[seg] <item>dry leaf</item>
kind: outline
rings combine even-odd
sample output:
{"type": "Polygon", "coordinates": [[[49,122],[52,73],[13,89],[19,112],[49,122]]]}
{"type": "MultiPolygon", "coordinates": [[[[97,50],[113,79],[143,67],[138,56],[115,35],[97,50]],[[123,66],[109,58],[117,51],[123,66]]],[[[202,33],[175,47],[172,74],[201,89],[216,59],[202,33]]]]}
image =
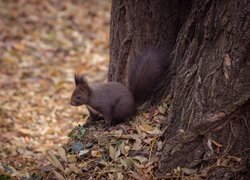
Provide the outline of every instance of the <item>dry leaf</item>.
{"type": "Polygon", "coordinates": [[[138,134],[141,135],[142,132],[139,126],[137,125],[135,126],[138,134]]]}
{"type": "Polygon", "coordinates": [[[123,172],[119,172],[116,174],[117,178],[115,179],[119,180],[123,180],[124,178],[123,174],[121,173],[123,172]]]}
{"type": "Polygon", "coordinates": [[[53,165],[54,166],[59,169],[63,171],[64,173],[64,169],[62,165],[61,164],[51,152],[48,152],[48,156],[47,157],[48,159],[53,165]]]}
{"type": "Polygon", "coordinates": [[[120,137],[123,133],[123,131],[121,130],[114,130],[113,132],[112,130],[112,135],[116,137],[120,137]]]}
{"type": "Polygon", "coordinates": [[[125,148],[125,154],[129,154],[128,153],[131,149],[131,147],[129,146],[125,146],[124,150],[125,148]]]}
{"type": "Polygon", "coordinates": [[[152,144],[150,143],[156,138],[149,138],[147,139],[143,139],[144,142],[148,144],[152,144]]]}
{"type": "Polygon", "coordinates": [[[139,124],[140,129],[144,131],[152,131],[153,129],[153,127],[145,123],[144,123],[140,125],[139,124]]]}
{"type": "Polygon", "coordinates": [[[146,157],[142,156],[135,156],[131,158],[140,162],[140,164],[144,164],[147,163],[148,159],[146,157]]]}
{"type": "Polygon", "coordinates": [[[110,173],[108,173],[108,176],[109,180],[114,180],[114,175],[113,175],[110,173]]]}
{"type": "Polygon", "coordinates": [[[198,171],[195,169],[185,168],[181,168],[181,169],[185,174],[190,175],[195,173],[198,171]]]}
{"type": "Polygon", "coordinates": [[[23,51],[27,48],[23,45],[25,44],[16,44],[15,43],[14,48],[17,50],[23,51]]]}
{"type": "Polygon", "coordinates": [[[112,146],[110,146],[109,149],[109,155],[111,159],[115,161],[115,159],[116,161],[119,156],[120,156],[121,152],[119,148],[115,148],[112,146]]]}
{"type": "Polygon", "coordinates": [[[58,150],[60,156],[66,163],[67,161],[65,150],[61,147],[59,147],[58,150]]]}
{"type": "Polygon", "coordinates": [[[165,114],[166,110],[166,107],[160,106],[159,105],[158,110],[161,114],[165,114]]]}
{"type": "Polygon", "coordinates": [[[69,168],[74,172],[77,174],[81,174],[83,172],[78,168],[77,168],[75,164],[68,164],[69,168]]]}
{"type": "Polygon", "coordinates": [[[72,173],[72,170],[70,168],[66,167],[65,169],[65,173],[68,175],[72,173]]]}
{"type": "Polygon", "coordinates": [[[81,156],[86,154],[91,150],[87,149],[84,149],[86,150],[81,150],[78,155],[81,156]]]}
{"type": "Polygon", "coordinates": [[[71,155],[69,154],[66,156],[69,162],[71,163],[75,163],[77,160],[77,156],[75,155],[71,155]]]}
{"type": "Polygon", "coordinates": [[[119,146],[120,151],[123,155],[127,155],[128,153],[127,151],[126,153],[125,147],[125,143],[123,141],[119,146]]]}
{"type": "Polygon", "coordinates": [[[65,180],[65,179],[61,174],[56,171],[53,171],[58,180],[65,180]]]}
{"type": "Polygon", "coordinates": [[[155,127],[155,129],[154,127],[152,131],[145,131],[149,134],[154,135],[160,135],[162,132],[158,129],[160,128],[155,127]]]}
{"type": "Polygon", "coordinates": [[[91,153],[92,156],[95,157],[102,157],[102,152],[97,150],[92,150],[91,153]]]}
{"type": "Polygon", "coordinates": [[[130,169],[132,165],[132,160],[131,162],[130,158],[120,158],[120,160],[119,158],[120,162],[125,169],[125,170],[130,169]]]}
{"type": "Polygon", "coordinates": [[[120,162],[125,169],[125,171],[128,167],[127,163],[126,163],[121,157],[120,162]]]}
{"type": "Polygon", "coordinates": [[[133,144],[132,149],[133,150],[137,151],[140,150],[141,150],[142,146],[142,141],[138,138],[137,138],[135,143],[133,144]]]}

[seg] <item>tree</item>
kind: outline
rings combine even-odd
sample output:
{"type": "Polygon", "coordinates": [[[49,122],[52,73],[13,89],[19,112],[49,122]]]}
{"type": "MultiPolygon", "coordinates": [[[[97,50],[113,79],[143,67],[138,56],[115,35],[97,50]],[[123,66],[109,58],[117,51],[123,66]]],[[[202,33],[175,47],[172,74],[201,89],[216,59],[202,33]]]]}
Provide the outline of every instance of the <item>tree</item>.
{"type": "MultiPolygon", "coordinates": [[[[216,162],[219,157],[239,156],[243,165],[249,169],[250,163],[249,149],[250,141],[250,57],[250,12],[250,2],[238,0],[224,0],[220,1],[212,0],[201,1],[195,0],[186,1],[182,0],[171,1],[167,0],[141,1],[119,0],[113,0],[112,5],[110,39],[110,50],[109,81],[126,81],[128,64],[132,62],[136,54],[144,48],[150,46],[164,47],[171,51],[171,65],[165,74],[164,81],[159,84],[160,93],[172,97],[171,114],[168,118],[167,127],[162,138],[165,142],[160,166],[158,170],[158,176],[162,175],[177,167],[199,168],[216,162]],[[218,151],[214,152],[217,147],[218,151]]],[[[228,169],[219,165],[210,172],[210,177],[225,177],[233,172],[237,174],[246,173],[238,169],[228,169]]],[[[152,99],[157,98],[153,95],[152,99]]]]}

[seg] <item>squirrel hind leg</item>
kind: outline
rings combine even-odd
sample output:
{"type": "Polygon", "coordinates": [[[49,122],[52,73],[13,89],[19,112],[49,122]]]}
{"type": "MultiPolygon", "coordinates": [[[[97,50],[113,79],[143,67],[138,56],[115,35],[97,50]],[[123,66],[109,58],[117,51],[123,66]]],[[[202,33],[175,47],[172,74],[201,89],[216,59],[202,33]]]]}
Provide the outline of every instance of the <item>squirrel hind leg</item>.
{"type": "Polygon", "coordinates": [[[118,102],[115,108],[114,114],[112,115],[114,115],[112,121],[113,124],[116,124],[124,122],[128,119],[136,114],[136,109],[134,103],[131,102],[133,101],[129,101],[129,104],[126,99],[125,102],[121,101],[118,102]]]}

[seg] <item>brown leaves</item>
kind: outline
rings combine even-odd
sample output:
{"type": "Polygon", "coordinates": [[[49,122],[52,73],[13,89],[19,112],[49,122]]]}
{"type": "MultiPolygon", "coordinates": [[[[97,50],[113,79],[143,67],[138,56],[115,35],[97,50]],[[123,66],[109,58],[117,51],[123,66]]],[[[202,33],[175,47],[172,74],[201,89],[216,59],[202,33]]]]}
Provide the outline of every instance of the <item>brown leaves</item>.
{"type": "Polygon", "coordinates": [[[48,160],[52,163],[53,166],[59,169],[64,172],[64,169],[62,165],[61,164],[54,155],[50,152],[48,152],[48,157],[47,155],[48,160]]]}
{"type": "Polygon", "coordinates": [[[116,161],[119,156],[120,156],[121,152],[119,148],[115,148],[112,146],[110,146],[109,149],[109,154],[110,158],[114,161],[116,161]]]}
{"type": "Polygon", "coordinates": [[[67,162],[67,159],[65,150],[61,147],[59,147],[58,150],[58,152],[61,158],[66,162],[67,162]]]}
{"type": "MultiPolygon", "coordinates": [[[[35,169],[49,162],[45,155],[48,149],[54,153],[56,149],[68,140],[67,135],[78,123],[82,124],[86,119],[81,119],[82,114],[87,111],[82,107],[74,108],[69,105],[69,100],[74,86],[73,79],[73,75],[78,70],[85,73],[90,74],[89,80],[103,81],[106,77],[108,60],[108,41],[110,9],[110,2],[92,1],[62,1],[58,0],[50,1],[33,1],[23,0],[19,1],[0,1],[0,29],[1,33],[0,38],[0,76],[0,129],[1,133],[0,140],[0,167],[2,167],[2,163],[12,166],[20,173],[24,170],[35,169]]],[[[69,156],[59,148],[59,155],[63,161],[68,161],[68,163],[75,163],[78,157],[69,156]]],[[[82,150],[78,153],[84,156],[90,154],[89,152],[82,150]]],[[[4,168],[0,168],[0,173],[8,173],[4,168]]],[[[57,171],[52,173],[56,175],[62,171],[58,168],[57,171]]],[[[51,162],[56,163],[54,158],[49,156],[51,162]]]]}
{"type": "Polygon", "coordinates": [[[162,113],[156,109],[153,116],[150,116],[149,113],[145,113],[130,122],[132,124],[121,124],[109,129],[109,131],[105,131],[102,126],[102,122],[97,123],[96,125],[87,129],[80,126],[75,127],[71,133],[70,140],[66,147],[69,151],[64,154],[65,149],[59,147],[58,154],[60,158],[56,161],[52,163],[56,169],[63,177],[67,179],[73,174],[77,177],[90,177],[98,179],[102,178],[117,179],[126,179],[130,178],[139,179],[152,179],[154,172],[158,165],[159,157],[157,154],[162,148],[162,141],[158,141],[162,132],[159,128],[161,125],[154,117],[162,113]],[[81,144],[81,151],[74,151],[76,144],[81,144]],[[58,164],[59,161],[63,167],[58,164]]]}

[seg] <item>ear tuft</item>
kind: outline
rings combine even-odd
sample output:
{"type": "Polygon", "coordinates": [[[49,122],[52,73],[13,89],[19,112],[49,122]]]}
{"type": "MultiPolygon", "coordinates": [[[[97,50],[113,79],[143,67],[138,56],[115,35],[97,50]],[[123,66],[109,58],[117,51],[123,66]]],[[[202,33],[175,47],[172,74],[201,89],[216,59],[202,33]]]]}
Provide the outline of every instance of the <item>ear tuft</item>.
{"type": "Polygon", "coordinates": [[[80,74],[75,74],[75,85],[79,87],[83,90],[89,92],[87,93],[91,93],[91,91],[87,81],[84,74],[78,75],[80,74]]]}
{"type": "Polygon", "coordinates": [[[82,85],[86,83],[86,81],[84,75],[75,74],[74,79],[75,77],[75,85],[82,85]]]}

